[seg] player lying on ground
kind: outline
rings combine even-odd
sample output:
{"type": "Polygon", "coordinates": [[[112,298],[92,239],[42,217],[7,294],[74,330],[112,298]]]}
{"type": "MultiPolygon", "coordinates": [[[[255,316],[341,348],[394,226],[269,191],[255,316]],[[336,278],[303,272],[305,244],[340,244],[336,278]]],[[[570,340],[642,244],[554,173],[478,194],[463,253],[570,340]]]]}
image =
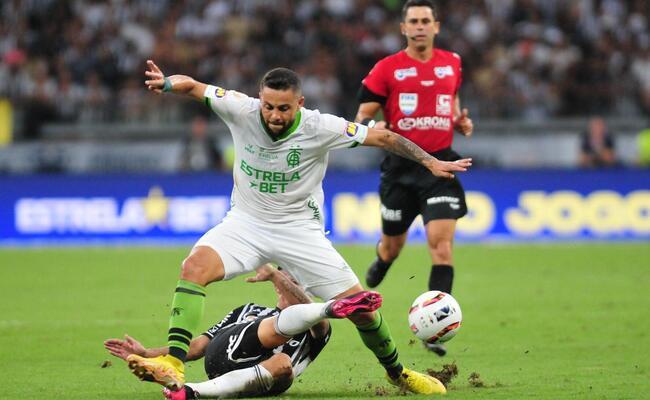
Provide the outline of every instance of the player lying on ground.
{"type": "MultiPolygon", "coordinates": [[[[184,261],[173,299],[168,336],[169,354],[154,358],[144,358],[137,355],[129,356],[129,367],[146,378],[172,389],[182,387],[184,382],[184,364],[192,337],[202,317],[207,284],[230,279],[249,272],[269,261],[283,266],[312,294],[324,300],[340,299],[364,292],[359,280],[350,267],[325,236],[322,217],[323,193],[322,184],[330,150],[362,145],[379,147],[415,161],[437,176],[452,177],[454,172],[465,171],[471,164],[470,158],[451,162],[441,161],[428,154],[407,139],[387,130],[376,130],[335,116],[304,108],[300,79],[295,72],[284,68],[277,68],[267,72],[260,82],[259,100],[238,92],[204,84],[184,75],[165,76],[158,66],[150,59],[145,84],[149,90],[157,93],[170,92],[187,96],[205,103],[223,120],[232,134],[235,162],[231,208],[224,219],[200,238],[184,261]]],[[[417,393],[442,393],[446,390],[438,380],[403,367],[387,323],[378,312],[359,312],[348,318],[356,327],[364,343],[386,370],[390,382],[417,393]]]]}
{"type": "MultiPolygon", "coordinates": [[[[248,303],[233,310],[220,321],[198,337],[191,341],[187,360],[197,360],[205,357],[205,370],[210,380],[199,383],[188,383],[179,391],[164,390],[166,398],[176,400],[246,396],[277,395],[287,390],[293,382],[317,356],[327,343],[331,334],[331,327],[326,318],[345,318],[351,313],[361,311],[373,311],[381,306],[381,296],[374,292],[363,292],[351,298],[325,303],[313,303],[300,287],[285,273],[266,265],[259,268],[255,277],[249,278],[249,282],[273,282],[278,298],[276,308],[269,308],[258,304],[248,303]]],[[[168,347],[146,349],[136,340],[126,334],[125,339],[108,339],[103,345],[113,355],[125,360],[132,354],[144,357],[153,357],[168,354],[168,347]]]]}

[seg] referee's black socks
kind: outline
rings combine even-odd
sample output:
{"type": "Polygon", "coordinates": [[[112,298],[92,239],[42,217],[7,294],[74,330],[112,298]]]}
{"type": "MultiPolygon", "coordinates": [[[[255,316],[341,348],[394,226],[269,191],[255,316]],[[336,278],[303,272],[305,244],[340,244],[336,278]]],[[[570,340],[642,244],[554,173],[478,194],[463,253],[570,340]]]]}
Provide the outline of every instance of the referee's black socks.
{"type": "Polygon", "coordinates": [[[372,262],[367,272],[366,277],[366,283],[369,288],[373,288],[379,285],[383,280],[392,262],[384,262],[378,254],[376,259],[372,262]]]}
{"type": "Polygon", "coordinates": [[[387,262],[383,261],[379,255],[377,253],[376,259],[374,262],[375,265],[381,270],[385,272],[389,269],[393,262],[387,262]]]}
{"type": "Polygon", "coordinates": [[[454,274],[454,268],[450,265],[441,264],[437,264],[432,266],[429,282],[429,290],[436,290],[444,292],[451,294],[454,274]]]}

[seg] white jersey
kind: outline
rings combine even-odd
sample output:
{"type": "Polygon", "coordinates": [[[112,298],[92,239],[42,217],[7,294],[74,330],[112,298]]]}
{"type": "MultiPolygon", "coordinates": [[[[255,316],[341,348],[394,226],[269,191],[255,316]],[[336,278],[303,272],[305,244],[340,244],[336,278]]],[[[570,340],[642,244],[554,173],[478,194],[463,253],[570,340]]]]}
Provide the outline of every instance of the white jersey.
{"type": "Polygon", "coordinates": [[[322,184],[328,161],[328,152],[333,149],[353,147],[364,142],[367,135],[367,127],[329,114],[321,114],[318,110],[300,109],[292,126],[283,134],[274,139],[267,131],[261,117],[260,100],[238,92],[209,85],[204,94],[206,104],[224,121],[232,134],[235,153],[233,172],[234,184],[231,200],[232,211],[243,213],[263,222],[280,223],[315,220],[322,223],[322,207],[324,198],[322,184]]]}

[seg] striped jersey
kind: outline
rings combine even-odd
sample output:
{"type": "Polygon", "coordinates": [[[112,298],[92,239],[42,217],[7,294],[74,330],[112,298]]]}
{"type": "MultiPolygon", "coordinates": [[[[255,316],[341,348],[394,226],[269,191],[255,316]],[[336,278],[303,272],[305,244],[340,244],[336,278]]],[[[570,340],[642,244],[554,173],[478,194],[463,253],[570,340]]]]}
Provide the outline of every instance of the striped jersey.
{"type": "MultiPolygon", "coordinates": [[[[331,326],[329,332],[322,338],[314,338],[309,330],[294,336],[293,338],[286,343],[273,349],[273,353],[277,353],[281,352],[286,354],[291,358],[294,376],[300,375],[304,370],[316,357],[328,342],[331,335],[331,326]]],[[[280,309],[267,307],[253,303],[248,303],[234,309],[219,322],[207,329],[203,334],[211,340],[215,338],[220,331],[235,324],[250,322],[257,319],[273,317],[280,313],[280,309]]]]}

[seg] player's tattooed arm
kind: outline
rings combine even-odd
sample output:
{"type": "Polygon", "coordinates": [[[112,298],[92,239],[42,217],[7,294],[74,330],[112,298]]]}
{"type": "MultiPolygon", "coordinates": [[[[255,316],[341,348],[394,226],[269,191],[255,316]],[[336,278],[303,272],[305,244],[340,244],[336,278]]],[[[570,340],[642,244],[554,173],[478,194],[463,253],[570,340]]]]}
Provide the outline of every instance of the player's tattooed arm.
{"type": "Polygon", "coordinates": [[[393,153],[416,162],[424,166],[428,169],[435,175],[441,177],[450,178],[454,177],[453,172],[464,172],[471,164],[472,160],[468,158],[455,161],[441,161],[427,153],[416,144],[408,139],[398,134],[388,130],[382,129],[375,129],[369,128],[367,136],[364,145],[380,147],[393,153]]]}
{"type": "MultiPolygon", "coordinates": [[[[276,269],[269,264],[265,264],[257,269],[254,277],[248,277],[245,281],[253,283],[256,282],[271,281],[275,287],[278,294],[278,304],[281,308],[292,305],[299,304],[307,304],[312,303],[311,299],[286,271],[281,271],[276,269]]],[[[325,319],[310,328],[311,333],[314,338],[323,338],[328,334],[330,327],[328,320],[325,319]]]]}
{"type": "Polygon", "coordinates": [[[286,299],[290,305],[297,304],[307,304],[312,303],[311,298],[295,283],[282,271],[277,271],[274,275],[272,281],[274,285],[278,290],[286,299]]]}
{"type": "Polygon", "coordinates": [[[250,283],[270,281],[272,282],[278,291],[290,305],[297,304],[307,304],[312,302],[310,298],[304,292],[297,283],[293,281],[291,276],[287,272],[278,270],[270,264],[265,264],[256,269],[256,276],[247,278],[246,281],[250,283]]]}
{"type": "Polygon", "coordinates": [[[419,163],[423,165],[427,162],[435,158],[427,153],[414,143],[400,135],[394,133],[390,131],[385,131],[384,135],[386,136],[386,142],[384,149],[398,155],[419,163]]]}
{"type": "MultiPolygon", "coordinates": [[[[283,271],[277,271],[274,275],[273,284],[286,300],[289,305],[298,304],[306,304],[313,303],[311,299],[296,282],[295,283],[290,275],[283,271]]],[[[325,319],[316,324],[310,328],[311,334],[313,337],[318,339],[326,336],[330,329],[329,321],[325,319]]]]}

